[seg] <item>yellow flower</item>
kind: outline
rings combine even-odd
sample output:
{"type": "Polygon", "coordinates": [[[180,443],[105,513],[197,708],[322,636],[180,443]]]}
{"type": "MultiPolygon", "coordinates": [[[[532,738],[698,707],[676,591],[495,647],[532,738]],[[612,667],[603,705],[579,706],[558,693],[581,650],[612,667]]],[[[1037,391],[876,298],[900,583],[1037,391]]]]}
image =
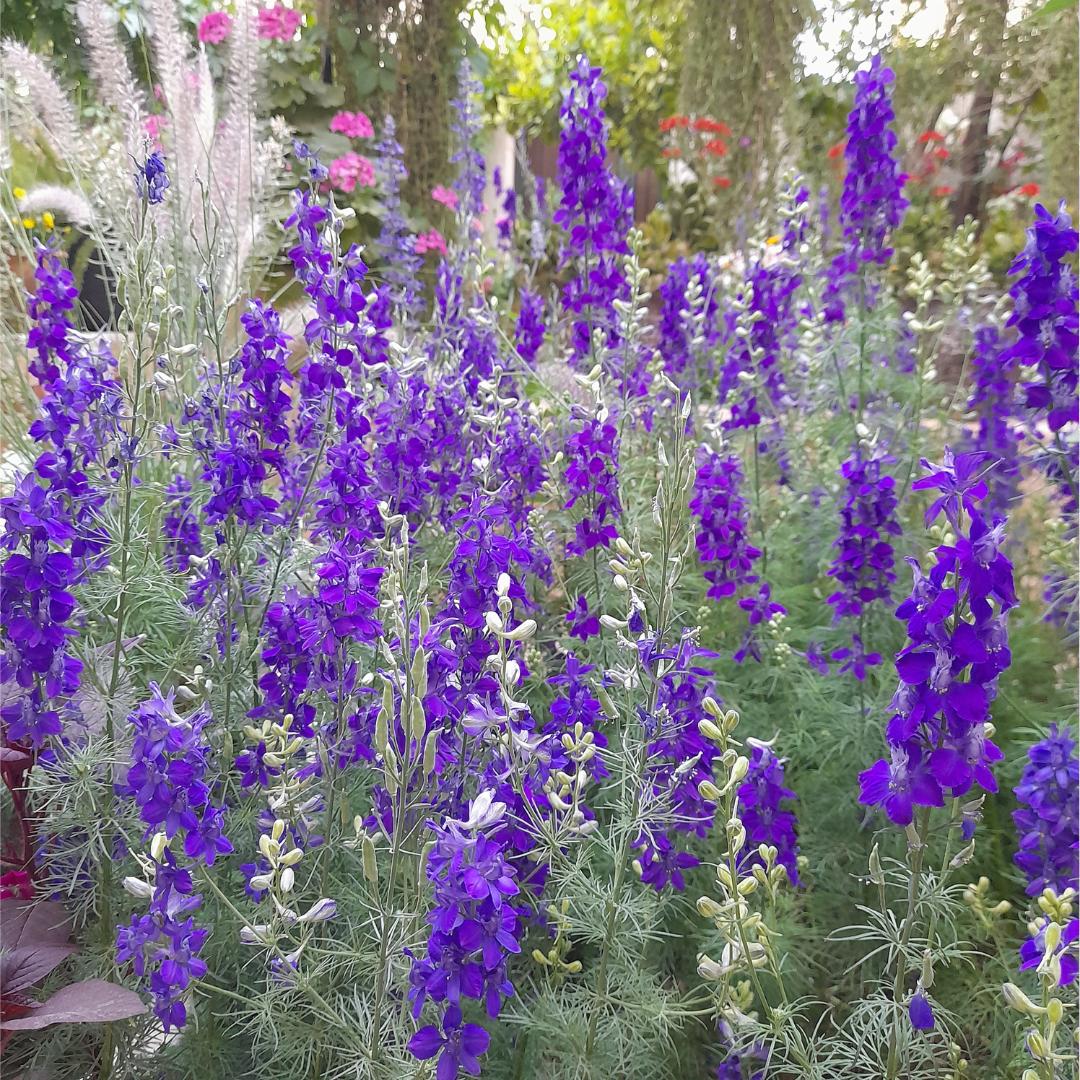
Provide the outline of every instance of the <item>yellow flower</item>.
{"type": "Polygon", "coordinates": [[[55,224],[55,219],[53,214],[49,211],[43,211],[41,219],[44,227],[50,230],[54,228],[55,224]]]}
{"type": "Polygon", "coordinates": [[[36,220],[31,217],[24,217],[22,220],[22,224],[25,229],[30,229],[34,228],[36,224],[36,220]]]}
{"type": "Polygon", "coordinates": [[[779,244],[781,241],[781,236],[777,235],[773,235],[768,237],[765,244],[772,246],[779,244]]]}
{"type": "Polygon", "coordinates": [[[16,200],[20,200],[26,197],[26,190],[20,187],[14,187],[12,193],[16,200]]]}

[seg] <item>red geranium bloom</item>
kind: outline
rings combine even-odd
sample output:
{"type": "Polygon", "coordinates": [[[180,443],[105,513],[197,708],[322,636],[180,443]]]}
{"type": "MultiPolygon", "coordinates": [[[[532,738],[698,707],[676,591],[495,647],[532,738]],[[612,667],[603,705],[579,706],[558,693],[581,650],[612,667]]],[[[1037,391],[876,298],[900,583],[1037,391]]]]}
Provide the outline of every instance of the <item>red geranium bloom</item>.
{"type": "Polygon", "coordinates": [[[947,197],[954,193],[954,188],[947,185],[941,185],[934,188],[933,191],[934,196],[941,197],[947,197]]]}
{"type": "Polygon", "coordinates": [[[1029,182],[1019,187],[1018,190],[1021,195],[1028,197],[1036,197],[1040,192],[1040,187],[1037,183],[1029,182]]]}
{"type": "Polygon", "coordinates": [[[677,147],[670,147],[664,149],[662,152],[662,156],[669,159],[674,158],[681,158],[682,154],[682,150],[677,147]]]}
{"type": "Polygon", "coordinates": [[[932,152],[934,157],[940,160],[944,160],[949,159],[950,153],[945,147],[937,147],[932,152]]]}
{"type": "Polygon", "coordinates": [[[725,176],[721,176],[719,177],[715,177],[713,181],[714,186],[725,189],[729,188],[731,185],[731,179],[725,176]]]}
{"type": "Polygon", "coordinates": [[[834,160],[842,156],[846,148],[846,140],[842,140],[828,149],[827,156],[828,158],[834,160]]]}
{"type": "Polygon", "coordinates": [[[701,132],[723,135],[730,137],[732,133],[730,128],[723,122],[714,120],[710,117],[700,117],[694,120],[693,125],[694,129],[701,132]]]}
{"type": "Polygon", "coordinates": [[[683,115],[674,115],[664,119],[659,122],[659,127],[661,131],[665,132],[673,130],[675,128],[684,128],[689,126],[690,122],[690,117],[683,115]]]}
{"type": "Polygon", "coordinates": [[[946,137],[934,130],[928,130],[919,135],[918,140],[920,143],[925,144],[932,142],[944,142],[946,137]]]}
{"type": "Polygon", "coordinates": [[[728,151],[727,145],[719,138],[714,138],[706,143],[703,149],[707,153],[713,156],[721,157],[726,155],[728,151]]]}

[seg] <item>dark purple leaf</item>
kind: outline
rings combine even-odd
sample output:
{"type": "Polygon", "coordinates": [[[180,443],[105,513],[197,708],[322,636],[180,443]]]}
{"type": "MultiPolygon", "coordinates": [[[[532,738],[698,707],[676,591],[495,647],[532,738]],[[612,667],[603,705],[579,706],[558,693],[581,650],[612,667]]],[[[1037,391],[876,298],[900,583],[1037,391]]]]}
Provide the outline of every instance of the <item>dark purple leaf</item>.
{"type": "Polygon", "coordinates": [[[63,904],[57,900],[35,904],[11,898],[0,901],[0,937],[3,943],[3,953],[0,959],[0,993],[7,995],[24,989],[41,980],[65,959],[77,951],[77,947],[70,943],[70,922],[63,904]]]}

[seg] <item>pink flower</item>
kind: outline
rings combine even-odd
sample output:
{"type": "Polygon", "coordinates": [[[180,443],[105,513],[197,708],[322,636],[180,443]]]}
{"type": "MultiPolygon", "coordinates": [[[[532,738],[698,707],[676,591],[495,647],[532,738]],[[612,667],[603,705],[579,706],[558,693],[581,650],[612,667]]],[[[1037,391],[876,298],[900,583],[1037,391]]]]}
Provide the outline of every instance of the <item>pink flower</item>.
{"type": "Polygon", "coordinates": [[[303,19],[298,11],[281,5],[277,5],[273,7],[259,9],[257,19],[257,28],[259,36],[264,39],[285,42],[292,41],[303,19]]]}
{"type": "Polygon", "coordinates": [[[329,163],[329,176],[331,184],[340,191],[351,193],[357,187],[370,187],[374,185],[375,179],[374,167],[368,159],[352,151],[329,163]]]}
{"type": "Polygon", "coordinates": [[[447,255],[447,249],[445,241],[439,231],[434,228],[417,236],[414,247],[414,251],[421,256],[429,251],[435,251],[443,255],[447,255]]]}
{"type": "Polygon", "coordinates": [[[199,23],[197,32],[199,41],[208,44],[220,44],[229,36],[232,26],[232,20],[227,13],[220,11],[212,11],[203,16],[199,23]]]}
{"type": "Polygon", "coordinates": [[[372,138],[375,133],[371,122],[367,115],[362,112],[353,112],[343,111],[337,113],[332,119],[329,126],[329,131],[343,134],[350,138],[372,138]]]}
{"type": "Polygon", "coordinates": [[[447,207],[452,210],[456,210],[458,206],[458,195],[453,190],[441,185],[438,185],[432,189],[431,196],[433,200],[447,207]]]}
{"type": "Polygon", "coordinates": [[[144,123],[144,128],[147,135],[155,143],[159,142],[161,134],[167,124],[167,119],[164,115],[158,114],[151,114],[146,117],[144,123]]]}

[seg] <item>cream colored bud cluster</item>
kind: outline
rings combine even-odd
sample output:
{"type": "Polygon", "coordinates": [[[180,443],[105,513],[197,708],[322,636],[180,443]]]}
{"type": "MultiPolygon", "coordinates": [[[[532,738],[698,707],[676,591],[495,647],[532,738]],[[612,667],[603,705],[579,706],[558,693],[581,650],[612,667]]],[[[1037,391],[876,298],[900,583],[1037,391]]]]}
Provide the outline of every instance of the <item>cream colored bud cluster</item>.
{"type": "Polygon", "coordinates": [[[990,896],[990,882],[986,876],[980,876],[977,882],[968,885],[964,890],[962,896],[964,902],[987,931],[993,931],[998,920],[1012,911],[1012,904],[1005,899],[994,903],[990,896]]]}
{"type": "Polygon", "coordinates": [[[706,716],[699,721],[698,730],[720,750],[719,763],[720,781],[704,780],[698,784],[699,795],[717,805],[726,841],[725,859],[717,866],[716,880],[719,898],[704,896],[697,901],[698,914],[712,922],[725,941],[718,960],[704,953],[698,956],[698,971],[702,978],[720,984],[717,993],[721,1013],[746,1012],[750,1002],[737,1003],[732,996],[732,975],[768,965],[775,968],[774,936],[762,913],[751,908],[750,900],[756,893],[774,902],[778,891],[788,880],[786,869],[778,862],[778,852],[775,846],[760,844],[756,852],[755,864],[742,873],[738,868],[746,862],[746,829],[739,815],[738,788],[749,772],[749,759],[741,753],[733,737],[740,718],[735,710],[722,708],[712,697],[706,697],[702,704],[706,716]]]}
{"type": "Polygon", "coordinates": [[[953,307],[983,305],[994,290],[994,281],[986,254],[978,252],[978,224],[969,216],[942,244],[940,294],[945,302],[953,307]]]}
{"type": "Polygon", "coordinates": [[[564,732],[561,737],[562,746],[575,766],[573,773],[555,769],[544,783],[544,790],[557,822],[565,831],[577,836],[587,836],[598,829],[598,823],[595,819],[587,819],[585,811],[585,793],[592,780],[588,765],[597,752],[592,731],[586,730],[582,722],[578,721],[571,732],[564,732]]]}
{"type": "MultiPolygon", "coordinates": [[[[1009,982],[1002,985],[1003,999],[1011,1009],[1030,1020],[1034,1025],[1025,1033],[1025,1048],[1036,1064],[1022,1073],[1022,1080],[1045,1080],[1062,1075],[1061,1070],[1069,1062],[1075,1063],[1075,1050],[1058,1050],[1056,1046],[1058,1033],[1066,1014],[1066,1005],[1056,992],[1061,980],[1061,943],[1065,927],[1072,917],[1077,892],[1069,887],[1059,894],[1049,887],[1037,898],[1037,905],[1043,916],[1029,922],[1027,927],[1030,938],[1035,939],[1042,933],[1042,956],[1036,970],[1042,986],[1042,1004],[1035,1002],[1016,984],[1009,982]]],[[[1072,1038],[1074,1044],[1078,1035],[1074,1019],[1072,1038]]]]}
{"type": "Polygon", "coordinates": [[[566,961],[566,957],[574,945],[571,936],[572,922],[569,917],[570,903],[566,897],[556,905],[552,905],[548,910],[549,917],[553,917],[556,933],[555,938],[547,952],[537,948],[532,951],[531,956],[536,963],[546,970],[549,978],[556,982],[561,982],[570,976],[579,974],[582,970],[581,960],[566,961]]]}
{"type": "Polygon", "coordinates": [[[601,615],[601,624],[610,630],[624,631],[628,629],[630,619],[634,612],[645,610],[638,590],[646,584],[646,569],[653,559],[652,554],[641,549],[640,538],[635,535],[633,545],[621,536],[616,537],[613,546],[616,554],[607,561],[613,576],[612,581],[616,590],[627,597],[627,616],[624,620],[608,614],[601,615]]]}
{"type": "Polygon", "coordinates": [[[249,883],[251,888],[256,891],[274,890],[284,895],[292,891],[295,884],[295,873],[293,868],[304,856],[303,851],[297,847],[285,848],[283,841],[286,824],[282,819],[276,819],[269,834],[262,834],[259,840],[259,852],[269,865],[269,869],[263,873],[252,877],[249,883]]]}

